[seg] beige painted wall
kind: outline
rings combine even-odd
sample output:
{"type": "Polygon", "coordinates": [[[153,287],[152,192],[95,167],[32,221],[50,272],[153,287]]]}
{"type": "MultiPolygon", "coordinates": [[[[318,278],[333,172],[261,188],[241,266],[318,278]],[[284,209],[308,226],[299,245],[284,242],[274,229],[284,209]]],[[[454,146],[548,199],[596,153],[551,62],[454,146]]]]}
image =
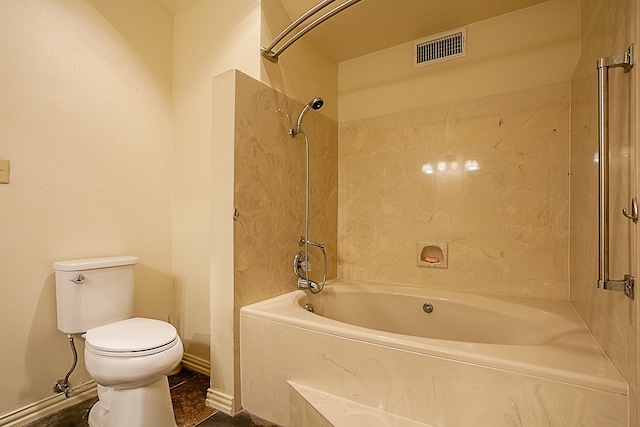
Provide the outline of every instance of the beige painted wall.
{"type": "MultiPolygon", "coordinates": [[[[284,52],[276,64],[262,58],[261,80],[271,87],[304,104],[316,97],[322,97],[325,101],[325,105],[321,111],[322,114],[334,120],[338,118],[338,63],[312,44],[307,37],[302,37],[284,52]]],[[[267,47],[297,16],[289,16],[279,0],[262,0],[261,41],[261,46],[267,47]]],[[[274,50],[281,46],[281,41],[274,50]]]]}
{"type": "MultiPolygon", "coordinates": [[[[72,258],[127,254],[141,257],[137,268],[135,314],[175,321],[172,303],[170,214],[171,184],[171,76],[172,16],[154,0],[138,1],[132,8],[128,0],[108,1],[36,1],[8,0],[0,2],[0,54],[4,60],[0,73],[0,157],[11,159],[11,184],[0,184],[0,241],[0,283],[4,305],[0,315],[0,415],[52,396],[52,383],[65,375],[73,360],[66,336],[56,329],[55,292],[52,262],[72,258]]],[[[90,380],[81,362],[70,380],[73,387],[90,380]]],[[[83,351],[82,339],[77,339],[79,354],[83,351]]]]}
{"type": "MultiPolygon", "coordinates": [[[[228,110],[235,105],[230,90],[235,78],[228,70],[236,69],[255,79],[270,82],[284,92],[304,103],[311,97],[322,96],[331,104],[323,113],[337,115],[337,65],[332,63],[312,46],[304,43],[295,49],[307,60],[302,62],[291,57],[278,64],[265,64],[259,53],[261,39],[274,37],[271,32],[280,30],[265,29],[260,12],[266,6],[257,0],[230,2],[215,0],[203,0],[175,17],[173,103],[174,144],[173,149],[173,264],[181,333],[189,354],[211,362],[212,380],[211,399],[220,410],[231,411],[234,393],[233,346],[227,345],[233,333],[233,285],[230,272],[234,258],[228,254],[232,244],[229,219],[233,205],[228,189],[233,153],[228,150],[234,143],[232,135],[233,113],[228,110]]],[[[288,19],[277,14],[280,7],[278,0],[275,14],[281,21],[288,19]]]]}
{"type": "MultiPolygon", "coordinates": [[[[211,260],[212,254],[225,250],[227,242],[223,238],[224,230],[212,228],[212,203],[224,203],[224,188],[211,179],[222,172],[212,172],[212,157],[220,147],[233,142],[224,140],[225,124],[213,134],[212,128],[221,125],[215,123],[214,111],[213,78],[231,69],[236,69],[258,80],[270,82],[280,90],[305,103],[308,97],[322,96],[328,99],[326,113],[337,115],[337,65],[330,62],[312,46],[304,43],[287,53],[300,54],[307,60],[303,62],[290,57],[277,64],[266,63],[259,54],[261,40],[273,37],[272,32],[282,29],[265,29],[261,10],[276,8],[266,15],[278,17],[278,25],[287,18],[281,16],[279,1],[242,0],[231,2],[219,0],[203,0],[175,17],[173,103],[174,144],[173,149],[173,184],[172,265],[174,273],[181,333],[188,353],[209,361],[210,344],[209,333],[217,334],[210,311],[217,316],[231,308],[211,294],[211,289],[225,285],[218,283],[220,276],[211,270],[213,262],[219,268],[219,260],[211,260]],[[221,248],[211,247],[220,243],[221,248]]],[[[224,341],[224,332],[220,330],[220,340],[224,341]]],[[[220,209],[231,210],[232,205],[220,209]]]]}
{"type": "MultiPolygon", "coordinates": [[[[632,42],[637,42],[636,1],[619,0],[603,1],[582,1],[583,13],[582,54],[572,80],[571,229],[571,300],[595,337],[629,384],[631,400],[630,407],[630,427],[638,424],[638,348],[637,301],[631,301],[621,293],[596,290],[598,275],[598,163],[594,161],[598,148],[597,70],[595,65],[598,58],[623,53],[632,42]]],[[[610,74],[610,163],[610,241],[611,279],[620,279],[626,274],[638,275],[637,227],[620,215],[622,208],[628,206],[630,198],[637,193],[637,69],[626,74],[620,69],[611,69],[610,74]]]]}
{"type": "Polygon", "coordinates": [[[175,17],[173,100],[173,141],[172,266],[177,294],[177,306],[180,323],[179,330],[184,342],[187,353],[208,361],[210,356],[210,308],[211,202],[217,189],[212,187],[211,175],[212,133],[212,77],[232,68],[237,68],[250,75],[259,76],[259,60],[255,53],[259,46],[260,1],[256,0],[246,0],[230,2],[221,0],[203,0],[175,17]]]}
{"type": "Polygon", "coordinates": [[[466,57],[413,69],[412,64],[412,43],[407,43],[340,63],[339,70],[339,96],[340,102],[339,121],[342,122],[425,106],[474,98],[569,81],[580,52],[580,0],[552,0],[538,5],[469,25],[466,57]]]}
{"type": "Polygon", "coordinates": [[[241,390],[235,390],[235,369],[234,290],[234,234],[233,217],[234,195],[234,168],[236,97],[236,77],[239,73],[235,70],[230,70],[213,78],[213,131],[215,136],[214,149],[211,154],[212,188],[216,188],[216,197],[211,199],[212,224],[211,237],[211,285],[210,289],[211,337],[211,378],[207,401],[210,406],[228,413],[234,413],[240,404],[234,398],[235,393],[241,390]]]}
{"type": "MultiPolygon", "coordinates": [[[[230,236],[216,234],[210,224],[232,207],[216,205],[226,188],[216,187],[217,170],[212,170],[217,144],[234,144],[229,137],[216,138],[213,77],[234,68],[271,85],[301,103],[320,95],[328,102],[321,112],[334,120],[338,115],[337,66],[304,40],[285,53],[278,64],[267,63],[255,53],[289,22],[275,0],[202,1],[176,16],[172,34],[171,17],[153,0],[138,1],[133,6],[126,0],[24,2],[10,0],[0,3],[0,49],[7,63],[0,68],[0,84],[2,88],[0,157],[12,158],[12,185],[0,185],[3,202],[3,241],[11,242],[0,250],[0,276],[5,296],[13,308],[0,314],[3,342],[15,342],[15,351],[0,354],[0,414],[50,395],[50,385],[67,371],[70,357],[67,343],[51,323],[55,316],[51,263],[58,259],[128,252],[139,256],[136,311],[140,314],[175,321],[190,354],[209,358],[209,333],[213,333],[217,301],[229,312],[234,305],[229,300],[215,300],[219,288],[229,298],[231,287],[216,281],[212,246],[221,238],[223,251],[230,236]],[[260,2],[266,13],[266,22],[260,15],[260,2]]],[[[579,52],[579,0],[553,0],[540,6],[471,25],[468,58],[415,70],[406,62],[405,45],[340,64],[340,119],[346,121],[436,104],[527,89],[568,81],[579,52]],[[552,59],[553,67],[540,58],[552,59]]],[[[233,327],[223,327],[221,342],[233,334],[233,327]]],[[[81,369],[71,380],[79,382],[89,379],[81,369]]],[[[233,363],[233,353],[222,356],[233,363]]]]}
{"type": "MultiPolygon", "coordinates": [[[[268,31],[261,31],[260,1],[231,2],[203,0],[175,17],[175,31],[172,18],[157,1],[136,2],[96,0],[65,3],[54,1],[41,5],[10,1],[3,3],[3,50],[6,58],[19,58],[2,70],[11,89],[6,91],[7,131],[29,141],[48,136],[47,143],[56,150],[50,153],[15,142],[17,137],[4,139],[2,156],[13,158],[14,182],[1,190],[12,195],[20,209],[2,211],[16,223],[7,240],[20,242],[24,257],[18,256],[15,245],[1,262],[8,264],[7,282],[24,278],[24,263],[34,263],[31,242],[52,239],[59,247],[41,267],[47,274],[54,259],[118,253],[133,245],[129,252],[141,256],[137,309],[140,314],[173,320],[183,338],[187,354],[209,360],[210,332],[210,287],[220,285],[211,281],[211,204],[219,200],[210,161],[217,143],[212,132],[212,77],[234,67],[256,78],[277,80],[280,89],[300,97],[323,96],[328,101],[324,113],[337,112],[337,67],[309,46],[297,49],[307,60],[303,63],[292,59],[278,65],[270,64],[270,77],[262,67],[258,51],[261,35],[273,37],[268,31]],[[63,188],[44,194],[31,182],[30,192],[20,188],[23,158],[35,159],[31,176],[45,176],[51,162],[64,158],[60,168],[66,172],[73,159],[82,173],[94,166],[93,151],[100,153],[100,167],[63,188]],[[40,219],[18,224],[24,217],[22,205],[36,206],[40,205],[60,209],[40,219]],[[67,208],[94,186],[94,180],[116,187],[107,195],[97,187],[80,211],[67,208]],[[133,209],[122,212],[124,204],[110,205],[111,196],[121,197],[141,215],[132,219],[133,209]],[[36,114],[49,119],[35,128],[29,120],[36,114]],[[85,238],[89,229],[100,238],[89,241],[85,238]],[[48,71],[61,56],[71,58],[48,71]],[[157,139],[161,142],[148,151],[141,151],[157,139]],[[105,158],[118,168],[108,170],[105,158]],[[77,249],[76,241],[82,240],[82,250],[77,249]]],[[[49,395],[49,383],[65,372],[68,364],[68,346],[50,326],[56,346],[56,369],[33,370],[38,363],[24,359],[24,351],[14,352],[1,379],[15,388],[15,375],[22,375],[24,364],[47,384],[45,392],[38,384],[23,394],[1,401],[14,410],[16,402],[33,402],[34,396],[49,395]]],[[[26,312],[34,300],[23,293],[47,291],[39,300],[51,303],[51,286],[11,286],[19,311],[26,312]]],[[[3,317],[7,325],[21,322],[20,328],[6,328],[12,337],[24,339],[30,335],[22,331],[23,317],[7,311],[3,317]]],[[[71,377],[88,379],[85,373],[71,377]]],[[[51,318],[51,311],[38,316],[51,318]]],[[[30,267],[31,276],[39,273],[30,267]]]]}

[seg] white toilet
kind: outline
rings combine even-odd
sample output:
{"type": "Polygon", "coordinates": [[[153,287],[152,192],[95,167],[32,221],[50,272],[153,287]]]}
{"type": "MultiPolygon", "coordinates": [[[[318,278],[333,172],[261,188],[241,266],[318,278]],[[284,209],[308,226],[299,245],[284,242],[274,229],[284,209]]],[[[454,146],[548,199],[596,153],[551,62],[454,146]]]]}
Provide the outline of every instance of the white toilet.
{"type": "Polygon", "coordinates": [[[89,426],[94,427],[176,427],[168,383],[167,374],[177,367],[183,357],[183,346],[175,328],[169,323],[153,319],[133,318],[134,267],[139,258],[130,256],[72,260],[54,263],[56,283],[57,321],[58,329],[67,334],[83,334],[86,340],[84,354],[86,369],[98,385],[98,400],[89,413],[89,426]]]}

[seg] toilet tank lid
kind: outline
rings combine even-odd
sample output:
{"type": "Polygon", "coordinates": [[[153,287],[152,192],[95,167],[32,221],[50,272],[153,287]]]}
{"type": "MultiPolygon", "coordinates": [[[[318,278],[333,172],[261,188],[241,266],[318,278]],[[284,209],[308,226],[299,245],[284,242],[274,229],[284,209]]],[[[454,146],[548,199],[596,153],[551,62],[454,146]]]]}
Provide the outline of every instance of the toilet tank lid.
{"type": "Polygon", "coordinates": [[[115,256],[113,257],[89,258],[55,262],[53,265],[54,270],[63,271],[78,271],[95,269],[111,267],[131,265],[138,263],[138,257],[132,256],[115,256]]]}

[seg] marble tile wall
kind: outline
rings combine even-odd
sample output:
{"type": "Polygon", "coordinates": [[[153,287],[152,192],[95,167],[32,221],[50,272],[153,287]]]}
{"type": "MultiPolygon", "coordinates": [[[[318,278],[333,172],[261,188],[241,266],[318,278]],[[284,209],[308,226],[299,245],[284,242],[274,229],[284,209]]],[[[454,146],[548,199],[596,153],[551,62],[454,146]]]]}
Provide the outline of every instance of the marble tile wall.
{"type": "MultiPolygon", "coordinates": [[[[235,268],[235,304],[236,308],[296,289],[296,282],[292,267],[293,257],[302,249],[298,244],[298,236],[304,236],[305,200],[305,141],[302,135],[291,138],[288,132],[297,119],[303,106],[244,74],[238,72],[236,94],[235,183],[235,204],[240,214],[234,228],[235,268]]],[[[311,110],[305,115],[302,126],[309,138],[310,155],[310,207],[309,240],[327,243],[328,278],[336,277],[337,215],[337,123],[311,110]]],[[[320,251],[312,248],[308,251],[314,264],[311,276],[315,280],[322,279],[322,259],[320,251]]]]}
{"type": "MultiPolygon", "coordinates": [[[[636,38],[636,1],[620,0],[582,1],[583,14],[582,55],[572,79],[571,162],[571,218],[570,245],[571,301],[601,346],[628,382],[630,391],[630,426],[638,426],[638,404],[637,301],[631,301],[619,292],[597,291],[598,267],[598,138],[597,58],[622,53],[636,38]]],[[[637,227],[623,217],[621,212],[637,189],[635,178],[636,150],[637,70],[625,74],[621,69],[611,69],[609,74],[610,136],[610,246],[611,279],[620,279],[627,273],[637,274],[637,227]]]]}
{"type": "MultiPolygon", "coordinates": [[[[236,107],[234,169],[234,202],[240,215],[234,225],[234,322],[236,390],[240,390],[239,381],[239,310],[243,306],[294,290],[297,286],[297,280],[293,273],[293,257],[302,249],[298,244],[298,236],[304,236],[305,200],[305,141],[301,134],[292,139],[288,133],[304,106],[241,72],[236,73],[236,107]]],[[[336,278],[337,267],[337,123],[314,111],[305,114],[302,128],[308,134],[310,151],[310,206],[309,239],[316,242],[325,242],[328,261],[328,279],[336,278]]],[[[322,256],[318,249],[310,248],[309,256],[313,264],[311,279],[318,281],[322,279],[322,256]]]]}
{"type": "Polygon", "coordinates": [[[341,123],[339,129],[339,205],[338,258],[341,278],[413,284],[424,286],[494,293],[568,299],[569,157],[570,84],[562,83],[531,89],[341,123]],[[448,244],[448,269],[417,267],[417,242],[442,242],[448,244]]]}

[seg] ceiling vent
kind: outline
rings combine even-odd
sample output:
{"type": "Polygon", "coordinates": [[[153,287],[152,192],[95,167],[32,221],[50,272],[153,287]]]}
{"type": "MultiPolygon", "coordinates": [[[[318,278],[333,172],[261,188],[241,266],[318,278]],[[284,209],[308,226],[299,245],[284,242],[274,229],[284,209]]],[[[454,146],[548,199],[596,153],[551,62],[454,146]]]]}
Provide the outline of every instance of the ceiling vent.
{"type": "Polygon", "coordinates": [[[414,68],[443,61],[466,56],[466,27],[456,29],[418,40],[414,42],[413,57],[414,68]]]}

